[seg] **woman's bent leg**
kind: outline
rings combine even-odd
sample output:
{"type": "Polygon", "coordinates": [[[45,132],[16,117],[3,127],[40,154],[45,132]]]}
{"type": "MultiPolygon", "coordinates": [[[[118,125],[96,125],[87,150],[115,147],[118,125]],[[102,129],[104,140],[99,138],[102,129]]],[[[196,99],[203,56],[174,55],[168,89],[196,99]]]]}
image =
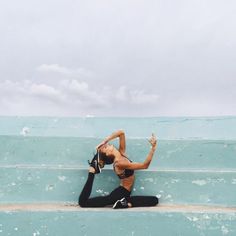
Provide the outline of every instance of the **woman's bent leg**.
{"type": "Polygon", "coordinates": [[[116,201],[121,199],[124,197],[129,198],[130,194],[130,192],[124,188],[120,186],[119,187],[113,190],[109,195],[105,196],[100,196],[87,199],[86,202],[79,206],[86,207],[104,207],[108,205],[113,205],[116,201]]]}
{"type": "Polygon", "coordinates": [[[145,207],[156,206],[158,203],[159,202],[157,197],[155,196],[131,196],[129,200],[130,200],[129,202],[131,203],[132,207],[145,207]]]}
{"type": "Polygon", "coordinates": [[[92,187],[94,179],[94,173],[91,173],[89,172],[88,178],[82,191],[79,198],[79,205],[82,207],[103,207],[105,206],[114,204],[116,201],[127,195],[127,193],[125,192],[123,187],[119,187],[114,190],[107,196],[101,196],[90,198],[89,199],[92,189],[92,187]]]}
{"type": "Polygon", "coordinates": [[[112,204],[110,198],[109,194],[108,196],[102,196],[94,197],[89,199],[85,202],[79,205],[82,207],[104,207],[108,205],[112,204]]]}

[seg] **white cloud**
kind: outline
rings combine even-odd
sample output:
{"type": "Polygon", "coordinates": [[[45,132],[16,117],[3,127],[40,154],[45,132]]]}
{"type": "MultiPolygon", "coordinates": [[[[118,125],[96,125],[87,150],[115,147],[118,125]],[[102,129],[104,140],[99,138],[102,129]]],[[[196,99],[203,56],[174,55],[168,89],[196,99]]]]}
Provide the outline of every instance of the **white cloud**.
{"type": "Polygon", "coordinates": [[[61,83],[59,83],[63,89],[68,90],[70,90],[68,91],[76,94],[81,95],[87,94],[89,91],[88,87],[89,87],[87,83],[83,82],[79,82],[79,81],[72,79],[74,80],[63,80],[59,82],[61,83]]]}
{"type": "Polygon", "coordinates": [[[17,82],[8,80],[4,80],[6,81],[0,82],[0,90],[2,95],[5,94],[7,94],[9,96],[11,93],[11,96],[15,94],[21,94],[19,93],[25,94],[27,91],[26,86],[27,88],[28,81],[24,81],[22,85],[20,82],[17,82]]]}
{"type": "Polygon", "coordinates": [[[102,106],[109,106],[109,104],[107,101],[107,97],[99,94],[99,91],[94,91],[90,89],[88,84],[85,82],[80,82],[76,80],[67,80],[63,79],[65,80],[60,81],[59,85],[61,90],[63,91],[63,95],[64,93],[68,98],[72,98],[76,101],[78,101],[82,102],[88,106],[91,107],[102,106]]]}
{"type": "Polygon", "coordinates": [[[37,69],[39,71],[46,72],[50,72],[50,71],[54,72],[63,73],[67,74],[71,72],[71,71],[66,68],[62,67],[57,64],[49,64],[51,65],[45,64],[40,65],[37,69]]]}
{"type": "Polygon", "coordinates": [[[141,90],[133,90],[129,89],[125,86],[120,86],[122,87],[119,87],[115,95],[115,99],[118,101],[123,102],[127,102],[133,104],[152,104],[157,102],[159,98],[159,95],[155,94],[147,93],[145,91],[141,90]]]}
{"type": "Polygon", "coordinates": [[[88,111],[88,114],[94,114],[98,111],[105,116],[113,113],[137,115],[144,109],[152,115],[176,115],[195,114],[199,115],[236,114],[235,104],[236,70],[235,64],[236,46],[235,15],[236,1],[227,2],[211,0],[205,1],[172,1],[172,5],[167,1],[126,1],[94,1],[93,5],[88,1],[71,1],[69,5],[67,0],[36,1],[23,0],[14,2],[4,1],[0,8],[0,33],[5,36],[0,38],[0,105],[6,109],[1,109],[1,114],[7,114],[7,110],[29,113],[33,110],[47,113],[43,108],[50,111],[78,114],[88,111]],[[24,78],[33,79],[27,82],[24,78]],[[43,109],[36,106],[42,104],[43,109]]]}
{"type": "MultiPolygon", "coordinates": [[[[11,114],[15,111],[16,115],[26,114],[30,115],[32,111],[36,115],[48,115],[53,114],[57,115],[64,114],[70,115],[101,114],[109,110],[109,113],[116,115],[121,111],[139,105],[143,105],[148,106],[154,102],[157,102],[158,96],[154,94],[145,93],[144,91],[134,90],[130,89],[125,86],[121,86],[117,88],[114,88],[106,86],[99,88],[91,89],[88,83],[72,79],[64,78],[53,85],[46,82],[42,83],[37,83],[34,81],[25,80],[20,82],[16,82],[7,80],[1,83],[0,84],[0,104],[6,107],[11,114]]],[[[3,113],[0,114],[7,114],[6,109],[3,113]]]]}
{"type": "Polygon", "coordinates": [[[58,90],[51,86],[49,86],[45,84],[32,84],[30,87],[30,92],[33,96],[37,96],[42,98],[51,99],[56,101],[60,101],[63,97],[63,94],[58,90]]]}
{"type": "Polygon", "coordinates": [[[41,72],[46,73],[50,72],[57,73],[69,76],[91,76],[93,73],[90,71],[83,68],[78,68],[74,69],[65,67],[58,64],[42,64],[36,68],[37,70],[37,71],[41,72]]]}
{"type": "Polygon", "coordinates": [[[146,93],[142,90],[138,91],[140,90],[134,90],[136,91],[132,91],[130,92],[131,96],[131,99],[132,103],[137,104],[152,104],[157,102],[159,98],[159,95],[155,94],[148,94],[146,93]]]}

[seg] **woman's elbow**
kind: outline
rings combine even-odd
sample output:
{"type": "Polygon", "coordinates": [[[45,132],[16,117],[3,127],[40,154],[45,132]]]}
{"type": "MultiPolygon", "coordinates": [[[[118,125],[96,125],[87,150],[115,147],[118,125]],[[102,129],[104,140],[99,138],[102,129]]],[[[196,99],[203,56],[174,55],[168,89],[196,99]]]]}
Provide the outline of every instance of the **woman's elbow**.
{"type": "Polygon", "coordinates": [[[149,165],[150,164],[144,163],[143,164],[142,169],[148,169],[149,165]]]}
{"type": "Polygon", "coordinates": [[[117,131],[120,135],[121,135],[125,134],[124,130],[120,129],[117,131]]]}

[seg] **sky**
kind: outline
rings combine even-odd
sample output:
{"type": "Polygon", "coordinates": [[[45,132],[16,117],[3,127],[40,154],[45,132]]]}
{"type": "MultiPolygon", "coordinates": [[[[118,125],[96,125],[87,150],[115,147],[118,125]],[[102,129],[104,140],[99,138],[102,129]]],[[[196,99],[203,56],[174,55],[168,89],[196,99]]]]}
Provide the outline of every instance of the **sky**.
{"type": "Polygon", "coordinates": [[[236,115],[236,13],[236,1],[232,0],[98,0],[10,0],[0,2],[0,115],[5,116],[146,116],[221,116],[236,115]]]}

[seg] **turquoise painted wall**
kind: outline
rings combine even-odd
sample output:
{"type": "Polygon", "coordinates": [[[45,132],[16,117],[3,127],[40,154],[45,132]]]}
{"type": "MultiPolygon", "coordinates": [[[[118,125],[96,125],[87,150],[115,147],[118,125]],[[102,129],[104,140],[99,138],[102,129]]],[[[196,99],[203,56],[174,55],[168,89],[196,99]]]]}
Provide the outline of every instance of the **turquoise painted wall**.
{"type": "Polygon", "coordinates": [[[134,235],[139,236],[153,236],[157,235],[166,236],[210,236],[208,235],[219,236],[225,235],[230,236],[235,236],[236,232],[236,213],[190,213],[168,212],[155,212],[144,210],[144,211],[122,210],[114,211],[109,210],[89,211],[75,211],[70,212],[10,212],[0,213],[1,224],[0,225],[0,235],[9,235],[14,236],[18,235],[31,236],[46,235],[50,236],[81,235],[112,235],[116,236],[125,235],[130,236],[134,235]]]}
{"type": "MultiPolygon", "coordinates": [[[[236,117],[226,117],[196,118],[192,117],[172,118],[165,117],[159,118],[69,118],[17,117],[0,117],[0,235],[93,235],[96,231],[104,235],[196,235],[236,235],[235,225],[236,221],[236,163],[236,117]],[[157,152],[149,169],[136,172],[136,179],[133,194],[142,195],[155,195],[159,197],[161,206],[173,206],[184,205],[188,211],[178,209],[176,212],[160,211],[158,207],[153,209],[145,208],[140,210],[116,211],[111,209],[87,210],[76,207],[71,211],[57,209],[48,211],[45,204],[77,204],[78,196],[86,180],[88,167],[87,160],[91,159],[95,146],[106,136],[115,130],[121,128],[126,131],[127,145],[127,152],[132,161],[143,161],[148,153],[149,145],[146,139],[152,132],[156,133],[159,139],[157,152]],[[23,206],[20,211],[10,210],[6,211],[2,206],[13,206],[17,204],[42,204],[42,210],[24,210],[23,206]],[[201,205],[204,212],[190,212],[192,205],[201,205]],[[214,209],[215,205],[224,210],[215,212],[208,212],[207,207],[214,209]],[[109,227],[104,227],[104,218],[109,227]],[[97,223],[91,227],[91,221],[97,223]],[[223,209],[231,209],[230,213],[223,209]]],[[[106,195],[119,184],[117,176],[112,172],[111,167],[107,167],[101,174],[96,176],[92,195],[106,195]]]]}

